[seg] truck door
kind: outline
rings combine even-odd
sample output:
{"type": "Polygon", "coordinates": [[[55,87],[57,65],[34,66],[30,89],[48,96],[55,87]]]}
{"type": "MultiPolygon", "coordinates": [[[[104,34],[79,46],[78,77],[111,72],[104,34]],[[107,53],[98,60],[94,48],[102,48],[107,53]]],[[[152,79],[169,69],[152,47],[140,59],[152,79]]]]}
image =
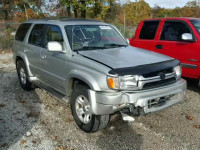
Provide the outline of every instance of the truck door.
{"type": "Polygon", "coordinates": [[[155,39],[157,30],[160,22],[160,20],[155,20],[151,21],[145,21],[138,26],[138,31],[136,31],[136,34],[134,38],[130,44],[133,46],[149,50],[154,50],[156,43],[157,42],[153,39],[155,39]],[[141,26],[141,31],[140,29],[141,26]]]}
{"type": "Polygon", "coordinates": [[[183,76],[188,77],[198,78],[197,71],[199,66],[198,65],[199,57],[198,59],[199,53],[198,49],[199,45],[195,40],[196,39],[189,25],[184,21],[171,20],[167,20],[164,24],[160,37],[156,44],[154,51],[160,53],[164,54],[177,59],[181,61],[182,64],[183,76]],[[194,42],[182,40],[182,34],[185,33],[189,33],[193,34],[194,42]]]}

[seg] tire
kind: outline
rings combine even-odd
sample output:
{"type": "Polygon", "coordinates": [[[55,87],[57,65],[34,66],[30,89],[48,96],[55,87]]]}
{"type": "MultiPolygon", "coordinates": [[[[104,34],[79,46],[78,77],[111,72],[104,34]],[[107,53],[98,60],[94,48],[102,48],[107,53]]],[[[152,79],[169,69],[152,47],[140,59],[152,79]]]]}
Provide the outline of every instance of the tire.
{"type": "Polygon", "coordinates": [[[107,126],[110,120],[110,115],[95,115],[91,113],[90,109],[86,109],[91,106],[90,105],[88,93],[88,88],[86,87],[78,87],[80,88],[75,88],[72,93],[71,102],[71,108],[74,119],[76,123],[79,127],[82,130],[88,133],[92,133],[104,128],[107,126]],[[78,109],[77,108],[77,104],[80,105],[82,105],[77,101],[80,101],[81,98],[84,102],[84,104],[82,103],[86,108],[85,117],[84,117],[80,115],[81,113],[79,113],[79,115],[78,116],[77,110],[80,110],[78,109]],[[82,118],[89,118],[84,121],[84,119],[82,118]],[[89,115],[88,115],[88,111],[90,112],[89,115]],[[88,100],[88,102],[85,101],[88,100]],[[86,116],[90,116],[88,117],[86,116]]]}
{"type": "Polygon", "coordinates": [[[18,60],[16,64],[16,67],[19,80],[21,86],[24,90],[29,91],[35,88],[34,84],[31,83],[28,78],[28,74],[24,61],[20,60],[18,60]]]}

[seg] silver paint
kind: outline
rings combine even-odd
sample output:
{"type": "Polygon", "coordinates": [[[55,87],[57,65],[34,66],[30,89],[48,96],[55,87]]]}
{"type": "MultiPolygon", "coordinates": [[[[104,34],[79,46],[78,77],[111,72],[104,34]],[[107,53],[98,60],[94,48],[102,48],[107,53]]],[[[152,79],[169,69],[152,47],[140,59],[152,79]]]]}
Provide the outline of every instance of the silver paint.
{"type": "Polygon", "coordinates": [[[171,59],[170,57],[153,52],[141,49],[135,47],[127,46],[129,47],[124,48],[126,47],[107,49],[99,50],[87,51],[83,51],[79,52],[80,54],[88,57],[103,63],[115,69],[116,68],[133,67],[141,65],[156,63],[157,63],[169,60],[171,59]]]}
{"type": "MultiPolygon", "coordinates": [[[[26,22],[32,23],[32,24],[23,42],[21,42],[14,40],[13,45],[13,54],[14,62],[16,62],[16,58],[19,57],[24,60],[30,81],[47,85],[56,91],[58,91],[68,97],[70,96],[70,86],[74,78],[81,80],[87,84],[91,89],[88,91],[91,110],[93,114],[110,114],[125,107],[130,104],[141,106],[137,102],[143,103],[138,100],[142,97],[159,97],[162,93],[167,94],[178,89],[182,96],[180,100],[183,101],[183,92],[186,88],[186,83],[184,79],[178,80],[175,84],[164,87],[146,90],[128,91],[122,91],[120,92],[109,88],[106,80],[108,73],[111,69],[103,64],[96,62],[98,61],[108,65],[114,68],[130,67],[160,62],[170,60],[171,58],[163,55],[129,46],[125,48],[126,47],[108,49],[91,51],[82,51],[78,54],[72,51],[69,45],[68,39],[65,32],[64,26],[69,25],[109,25],[105,23],[89,21],[86,22],[82,21],[67,21],[51,20],[47,21],[43,20],[30,20],[26,22]],[[35,46],[28,44],[28,38],[33,27],[36,23],[43,24],[49,24],[58,25],[62,32],[64,40],[64,48],[63,52],[50,52],[45,48],[35,46]],[[92,58],[93,60],[80,56],[83,55],[92,58]]],[[[172,105],[170,104],[166,106],[172,105]]]]}

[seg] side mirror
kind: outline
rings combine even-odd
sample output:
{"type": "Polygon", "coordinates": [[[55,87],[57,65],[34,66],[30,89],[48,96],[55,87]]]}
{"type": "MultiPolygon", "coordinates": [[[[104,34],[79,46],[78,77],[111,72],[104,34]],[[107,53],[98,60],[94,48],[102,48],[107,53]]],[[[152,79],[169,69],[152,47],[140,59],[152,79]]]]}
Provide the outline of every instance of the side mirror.
{"type": "Polygon", "coordinates": [[[47,48],[48,50],[54,52],[63,52],[62,45],[58,42],[54,41],[50,41],[49,43],[48,41],[47,48]]]}
{"type": "Polygon", "coordinates": [[[182,40],[187,41],[192,41],[190,42],[194,41],[193,36],[191,33],[183,33],[182,36],[182,40]]]}

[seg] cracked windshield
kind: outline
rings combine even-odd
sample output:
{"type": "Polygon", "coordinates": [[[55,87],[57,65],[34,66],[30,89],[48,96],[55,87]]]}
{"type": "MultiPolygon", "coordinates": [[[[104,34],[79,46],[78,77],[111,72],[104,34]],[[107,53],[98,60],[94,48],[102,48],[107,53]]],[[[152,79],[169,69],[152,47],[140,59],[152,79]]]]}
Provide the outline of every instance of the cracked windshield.
{"type": "Polygon", "coordinates": [[[126,41],[125,40],[113,27],[106,25],[78,25],[72,26],[74,25],[68,25],[70,26],[66,26],[65,28],[70,45],[72,49],[72,50],[77,51],[86,50],[105,49],[119,47],[126,47],[127,45],[126,41]]]}

